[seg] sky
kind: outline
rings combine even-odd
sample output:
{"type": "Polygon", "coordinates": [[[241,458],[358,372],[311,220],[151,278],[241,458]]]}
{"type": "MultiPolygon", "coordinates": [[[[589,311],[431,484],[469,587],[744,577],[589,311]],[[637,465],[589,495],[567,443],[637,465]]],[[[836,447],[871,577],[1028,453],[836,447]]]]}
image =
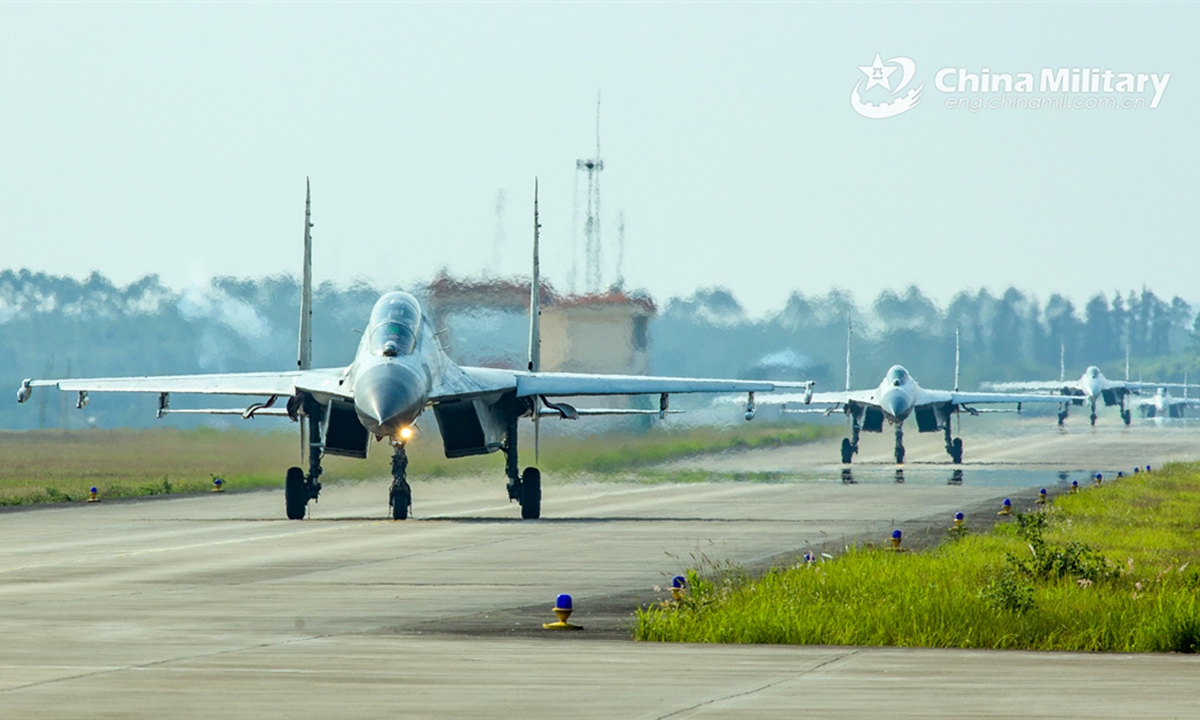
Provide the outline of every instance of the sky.
{"type": "Polygon", "coordinates": [[[604,3],[2,4],[0,10],[0,267],[83,277],[96,269],[122,285],[152,272],[177,289],[227,275],[246,277],[299,272],[305,179],[312,181],[315,279],[409,287],[445,268],[460,275],[529,273],[534,178],[539,179],[544,276],[567,289],[575,257],[577,288],[582,290],[584,187],[575,161],[595,154],[596,97],[601,91],[601,222],[604,283],[616,279],[618,216],[626,220],[623,278],[661,299],[723,285],[756,314],[779,308],[791,293],[820,294],[838,286],[867,303],[881,291],[916,284],[943,304],[962,289],[1017,287],[1042,297],[1061,291],[1081,304],[1095,293],[1142,288],[1198,303],[1200,142],[1196,125],[1200,103],[1195,37],[1200,8],[1192,4],[772,4],[604,3]],[[1156,109],[963,109],[946,106],[971,95],[936,88],[938,69],[1017,74],[1079,67],[1171,76],[1156,109]],[[916,63],[907,91],[922,85],[919,105],[891,118],[863,118],[850,103],[878,53],[889,69],[889,86],[864,88],[869,103],[888,103],[903,73],[897,56],[916,63]]]}

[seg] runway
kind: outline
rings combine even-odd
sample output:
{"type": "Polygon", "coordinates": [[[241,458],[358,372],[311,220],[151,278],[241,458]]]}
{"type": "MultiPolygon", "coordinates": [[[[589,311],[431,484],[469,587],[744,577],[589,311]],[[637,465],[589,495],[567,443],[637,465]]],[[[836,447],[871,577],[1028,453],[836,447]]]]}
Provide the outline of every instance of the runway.
{"type": "Polygon", "coordinates": [[[1200,431],[1134,428],[1046,434],[1045,444],[1022,442],[1025,465],[1008,466],[1013,439],[970,437],[975,451],[962,484],[918,480],[925,463],[914,463],[912,482],[873,481],[842,483],[838,465],[814,470],[808,456],[836,457],[836,442],[733,455],[706,461],[780,468],[780,481],[646,484],[547,480],[542,521],[522,522],[504,497],[503,479],[413,480],[415,521],[385,521],[387,481],[328,485],[307,522],[284,521],[282,492],[234,493],[0,513],[0,717],[496,717],[551,718],[824,717],[1189,717],[1200,703],[1195,657],[855,648],[661,645],[625,640],[631,601],[664,596],[654,588],[701,556],[753,566],[808,547],[835,549],[848,541],[944,522],[958,509],[988,514],[1001,497],[1031,490],[1027,472],[1051,472],[1059,460],[1041,453],[1073,452],[1098,467],[1129,465],[1131,449],[1148,463],[1200,456],[1200,431]],[[572,593],[583,633],[549,633],[540,628],[558,592],[572,593]],[[972,482],[970,470],[1016,468],[995,482],[972,482]]]}

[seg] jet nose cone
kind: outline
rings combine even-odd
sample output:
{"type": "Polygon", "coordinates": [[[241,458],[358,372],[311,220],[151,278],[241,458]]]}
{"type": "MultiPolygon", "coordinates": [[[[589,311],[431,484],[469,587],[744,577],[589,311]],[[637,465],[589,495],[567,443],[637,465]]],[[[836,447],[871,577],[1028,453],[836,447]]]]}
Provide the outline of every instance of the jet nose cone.
{"type": "Polygon", "coordinates": [[[390,363],[375,366],[368,369],[357,378],[354,385],[354,399],[357,416],[370,433],[382,436],[392,436],[415,419],[423,408],[426,398],[422,379],[414,370],[400,363],[390,363]]]}
{"type": "Polygon", "coordinates": [[[900,392],[887,392],[883,397],[880,404],[886,415],[897,420],[903,419],[907,416],[909,409],[907,398],[900,392]]]}

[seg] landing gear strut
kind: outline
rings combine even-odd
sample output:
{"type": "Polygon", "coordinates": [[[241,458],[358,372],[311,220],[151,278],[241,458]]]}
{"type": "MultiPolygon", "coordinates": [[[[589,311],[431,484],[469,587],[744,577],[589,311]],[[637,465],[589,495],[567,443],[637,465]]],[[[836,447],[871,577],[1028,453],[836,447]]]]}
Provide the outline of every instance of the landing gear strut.
{"type": "Polygon", "coordinates": [[[540,518],[541,482],[540,471],[535,467],[526,467],[524,472],[519,472],[518,447],[518,415],[514,412],[510,412],[508,418],[505,444],[503,448],[506,460],[506,475],[508,479],[507,490],[510,501],[518,501],[521,507],[521,515],[523,519],[536,519],[540,518]]]}
{"type": "Polygon", "coordinates": [[[1092,401],[1090,407],[1091,407],[1090,418],[1090,422],[1092,426],[1095,426],[1097,418],[1096,404],[1095,401],[1092,401]]]}
{"type": "Polygon", "coordinates": [[[843,464],[848,464],[852,462],[852,456],[858,452],[858,446],[861,430],[862,410],[848,410],[852,420],[851,439],[844,438],[841,447],[841,456],[843,464]]]}
{"type": "Polygon", "coordinates": [[[285,485],[285,502],[287,518],[293,520],[303,520],[306,514],[308,500],[317,500],[322,486],[318,479],[322,473],[321,460],[324,451],[322,427],[325,409],[309,396],[304,403],[304,410],[308,424],[308,438],[309,470],[306,475],[301,467],[293,467],[288,469],[285,485]]]}
{"type": "Polygon", "coordinates": [[[951,456],[953,464],[961,464],[963,455],[963,443],[961,438],[952,438],[951,419],[947,418],[944,430],[946,445],[946,451],[951,456]]]}
{"type": "Polygon", "coordinates": [[[411,488],[407,482],[406,475],[408,461],[403,441],[393,440],[393,446],[394,452],[391,465],[393,480],[389,492],[389,503],[393,520],[406,520],[411,509],[412,493],[411,488]]]}
{"type": "Polygon", "coordinates": [[[1123,421],[1126,426],[1131,425],[1132,414],[1130,410],[1125,407],[1125,399],[1126,397],[1123,393],[1120,398],[1120,414],[1123,421]]]}
{"type": "Polygon", "coordinates": [[[897,422],[895,426],[895,459],[898,464],[904,462],[905,452],[903,444],[903,435],[902,424],[897,422]]]}
{"type": "Polygon", "coordinates": [[[1069,410],[1070,402],[1065,402],[1060,404],[1060,408],[1058,414],[1058,425],[1062,427],[1069,414],[1069,410]]]}

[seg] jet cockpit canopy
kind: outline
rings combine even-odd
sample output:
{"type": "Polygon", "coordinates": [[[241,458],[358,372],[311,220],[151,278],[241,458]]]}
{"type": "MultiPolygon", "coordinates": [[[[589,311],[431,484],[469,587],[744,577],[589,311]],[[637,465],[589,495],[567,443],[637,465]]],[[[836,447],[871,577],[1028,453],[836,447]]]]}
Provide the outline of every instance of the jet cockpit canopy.
{"type": "Polygon", "coordinates": [[[902,366],[896,365],[889,369],[886,377],[888,382],[894,386],[898,387],[904,384],[908,375],[907,371],[902,366]]]}
{"type": "Polygon", "coordinates": [[[380,297],[372,310],[368,334],[369,346],[372,353],[390,357],[410,354],[415,350],[422,315],[419,303],[412,295],[402,292],[391,292],[380,297]]]}

